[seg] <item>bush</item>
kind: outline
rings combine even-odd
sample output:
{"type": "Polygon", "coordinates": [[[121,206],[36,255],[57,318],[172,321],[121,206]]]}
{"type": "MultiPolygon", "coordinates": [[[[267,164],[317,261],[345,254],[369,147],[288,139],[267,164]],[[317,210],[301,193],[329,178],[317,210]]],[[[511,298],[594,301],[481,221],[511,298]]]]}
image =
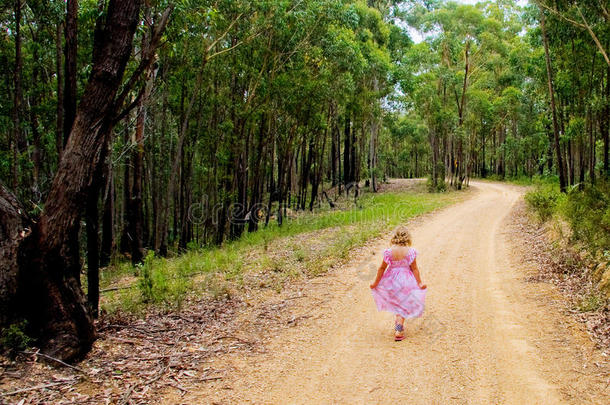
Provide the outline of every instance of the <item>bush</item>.
{"type": "Polygon", "coordinates": [[[0,345],[6,350],[10,352],[15,352],[25,350],[32,342],[32,340],[25,332],[27,325],[27,321],[23,321],[18,323],[13,324],[8,327],[3,329],[0,336],[0,345]]]}
{"type": "Polygon", "coordinates": [[[435,186],[434,186],[432,177],[429,176],[427,180],[427,188],[430,193],[437,193],[444,192],[447,190],[447,186],[443,178],[439,178],[437,181],[437,185],[435,186]]]}
{"type": "Polygon", "coordinates": [[[540,220],[544,222],[551,218],[557,207],[560,197],[560,193],[552,187],[546,187],[538,186],[536,189],[529,192],[525,195],[525,200],[527,203],[533,210],[539,218],[540,220]]]}
{"type": "Polygon", "coordinates": [[[143,301],[146,303],[155,302],[159,302],[163,300],[167,287],[166,279],[162,272],[162,271],[154,269],[154,251],[149,251],[141,267],[139,286],[143,301]]]}
{"type": "Polygon", "coordinates": [[[597,185],[588,185],[585,189],[581,191],[575,188],[568,193],[567,200],[563,211],[572,228],[574,239],[585,243],[590,250],[595,254],[607,254],[610,249],[610,184],[606,183],[601,183],[597,185]]]}

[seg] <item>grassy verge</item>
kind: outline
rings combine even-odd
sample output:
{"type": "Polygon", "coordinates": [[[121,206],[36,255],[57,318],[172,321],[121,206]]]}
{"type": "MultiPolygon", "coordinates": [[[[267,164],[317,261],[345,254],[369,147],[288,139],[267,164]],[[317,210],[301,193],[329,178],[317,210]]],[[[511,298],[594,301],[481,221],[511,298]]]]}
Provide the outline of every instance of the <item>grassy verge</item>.
{"type": "Polygon", "coordinates": [[[484,179],[478,178],[475,180],[482,181],[491,181],[504,182],[522,186],[555,186],[559,187],[559,180],[557,176],[546,176],[535,175],[531,177],[527,176],[509,177],[503,177],[492,175],[484,179]]]}
{"type": "Polygon", "coordinates": [[[266,287],[281,291],[284,282],[298,277],[314,277],[324,273],[334,264],[348,259],[350,251],[413,217],[451,204],[463,198],[463,193],[430,194],[423,191],[413,192],[392,192],[377,194],[365,194],[356,205],[342,209],[303,214],[287,220],[281,228],[274,224],[253,233],[246,233],[238,240],[226,243],[219,247],[191,250],[176,258],[156,258],[150,253],[141,267],[134,269],[127,263],[114,266],[104,271],[101,278],[102,290],[115,287],[120,289],[103,293],[101,305],[104,310],[110,313],[119,310],[135,313],[140,312],[150,305],[177,307],[191,294],[199,295],[208,294],[217,297],[226,295],[245,286],[266,287]]]}

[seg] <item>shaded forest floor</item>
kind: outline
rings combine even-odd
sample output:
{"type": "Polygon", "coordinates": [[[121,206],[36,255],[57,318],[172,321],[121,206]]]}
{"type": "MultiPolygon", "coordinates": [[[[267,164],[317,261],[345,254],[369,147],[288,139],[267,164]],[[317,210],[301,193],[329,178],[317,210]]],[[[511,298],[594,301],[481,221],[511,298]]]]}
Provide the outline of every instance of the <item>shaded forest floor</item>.
{"type": "MultiPolygon", "coordinates": [[[[211,365],[211,359],[230,353],[257,353],[265,350],[266,342],[283,329],[293,327],[312,316],[294,312],[295,304],[308,296],[308,291],[326,283],[324,275],[363,255],[372,254],[366,248],[396,225],[417,215],[435,210],[468,198],[469,192],[438,194],[426,194],[424,182],[415,180],[393,180],[382,186],[380,195],[364,195],[357,208],[347,201],[339,200],[338,209],[315,214],[303,221],[287,224],[298,228],[286,236],[274,231],[269,237],[240,242],[217,250],[210,259],[210,252],[192,252],[174,259],[155,259],[153,270],[164,271],[167,283],[182,282],[184,290],[178,295],[166,294],[156,303],[143,303],[136,277],[131,272],[119,271],[106,279],[103,288],[109,290],[102,298],[102,307],[109,311],[98,323],[99,338],[90,354],[76,369],[51,367],[35,355],[20,354],[17,363],[3,358],[0,387],[4,393],[23,389],[32,390],[0,398],[9,403],[41,403],[152,403],[162,389],[170,389],[185,393],[198,384],[223,380],[227,370],[211,365]],[[320,217],[335,215],[343,218],[320,222],[320,217]],[[175,270],[187,267],[189,272],[175,270]]],[[[366,267],[362,276],[368,279],[372,270],[366,267]]]]}

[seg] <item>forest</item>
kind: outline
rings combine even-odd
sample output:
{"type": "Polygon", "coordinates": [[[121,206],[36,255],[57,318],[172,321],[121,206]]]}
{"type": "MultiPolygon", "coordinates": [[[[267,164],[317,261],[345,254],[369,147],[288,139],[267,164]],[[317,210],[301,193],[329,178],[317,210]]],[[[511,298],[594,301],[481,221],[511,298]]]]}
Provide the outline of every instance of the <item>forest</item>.
{"type": "Polygon", "coordinates": [[[0,324],[7,325],[26,318],[45,352],[67,361],[84,357],[95,339],[94,320],[98,315],[100,273],[120,261],[140,265],[149,251],[161,257],[178,255],[201,247],[218,246],[273,223],[280,226],[291,213],[334,207],[337,196],[374,192],[388,178],[427,178],[430,192],[466,188],[471,178],[509,179],[540,176],[557,180],[562,191],[604,186],[610,174],[609,150],[610,122],[610,8],[606,0],[482,1],[476,4],[438,0],[177,0],[7,0],[0,6],[0,324]]]}

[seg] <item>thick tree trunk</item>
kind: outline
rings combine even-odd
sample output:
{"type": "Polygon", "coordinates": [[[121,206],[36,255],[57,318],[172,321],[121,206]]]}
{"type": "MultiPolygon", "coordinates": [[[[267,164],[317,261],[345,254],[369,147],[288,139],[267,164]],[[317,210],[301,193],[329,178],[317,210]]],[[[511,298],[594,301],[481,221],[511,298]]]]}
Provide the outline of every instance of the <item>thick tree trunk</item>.
{"type": "Polygon", "coordinates": [[[29,235],[31,231],[32,221],[27,215],[25,209],[15,196],[6,189],[3,184],[0,184],[0,262],[2,265],[0,273],[0,325],[6,325],[14,321],[18,315],[15,310],[17,306],[17,297],[19,269],[19,262],[18,258],[19,250],[19,246],[25,237],[29,235]]]}
{"type": "MultiPolygon", "coordinates": [[[[15,198],[0,186],[0,215],[3,232],[13,236],[3,246],[2,253],[6,260],[2,260],[1,276],[4,286],[18,281],[17,294],[10,301],[8,313],[28,319],[30,326],[39,338],[43,352],[64,360],[72,360],[83,356],[90,348],[95,336],[93,322],[88,313],[78,277],[80,268],[77,233],[79,220],[109,139],[116,112],[115,97],[122,80],[125,68],[131,53],[133,37],[138,21],[141,0],[110,0],[104,26],[97,25],[94,48],[92,71],[86,87],[66,146],[42,213],[29,235],[21,229],[28,222],[23,210],[15,209],[15,198]],[[13,279],[17,270],[17,280],[13,279]]],[[[2,297],[8,293],[2,289],[2,297]]]]}

